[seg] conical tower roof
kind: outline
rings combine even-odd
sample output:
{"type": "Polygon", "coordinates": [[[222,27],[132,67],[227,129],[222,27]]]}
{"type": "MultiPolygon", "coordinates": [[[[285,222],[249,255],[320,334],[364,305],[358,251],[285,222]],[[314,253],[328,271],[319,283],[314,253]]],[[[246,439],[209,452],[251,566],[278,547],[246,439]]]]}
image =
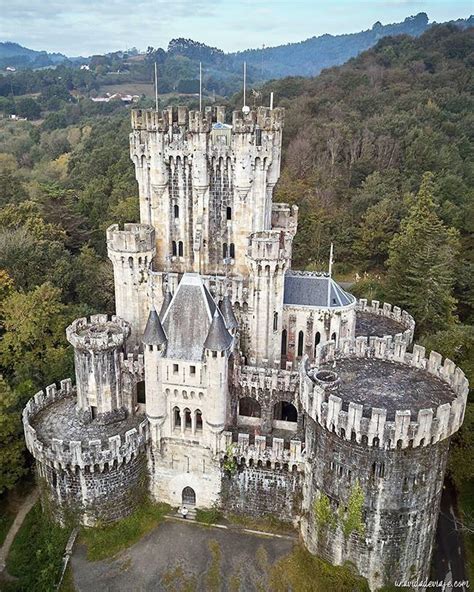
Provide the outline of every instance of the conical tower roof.
{"type": "Polygon", "coordinates": [[[223,351],[229,348],[232,342],[232,338],[225,326],[224,320],[218,309],[216,308],[209,330],[207,337],[204,343],[204,348],[213,351],[223,351]]]}
{"type": "Polygon", "coordinates": [[[150,312],[142,339],[142,342],[147,345],[161,345],[167,342],[167,338],[160,320],[159,316],[154,308],[150,310],[150,312]]]}
{"type": "Polygon", "coordinates": [[[238,323],[234,313],[232,305],[229,296],[225,295],[222,302],[220,309],[224,319],[226,327],[230,331],[238,328],[238,323]]]}
{"type": "Polygon", "coordinates": [[[161,320],[162,320],[170,303],[171,303],[172,298],[172,294],[168,288],[167,287],[164,297],[160,311],[159,316],[161,320]]]}

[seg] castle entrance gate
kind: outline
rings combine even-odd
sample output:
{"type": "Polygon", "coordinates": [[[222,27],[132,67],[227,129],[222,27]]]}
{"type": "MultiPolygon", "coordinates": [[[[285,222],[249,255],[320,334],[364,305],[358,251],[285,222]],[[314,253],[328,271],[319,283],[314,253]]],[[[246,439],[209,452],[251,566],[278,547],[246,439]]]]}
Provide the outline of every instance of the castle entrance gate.
{"type": "Polygon", "coordinates": [[[188,486],[183,489],[182,494],[182,504],[186,506],[192,506],[196,504],[196,497],[195,490],[188,486]]]}

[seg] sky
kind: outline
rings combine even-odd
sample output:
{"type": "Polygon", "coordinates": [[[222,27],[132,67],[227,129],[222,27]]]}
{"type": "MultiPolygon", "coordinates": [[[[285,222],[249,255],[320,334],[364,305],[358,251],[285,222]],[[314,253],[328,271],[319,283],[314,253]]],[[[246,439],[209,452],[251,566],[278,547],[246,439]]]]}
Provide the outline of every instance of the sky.
{"type": "Polygon", "coordinates": [[[149,46],[166,48],[170,39],[178,37],[190,38],[229,51],[295,42],[326,33],[337,34],[355,32],[370,28],[377,20],[385,24],[402,21],[405,17],[426,11],[430,20],[439,22],[468,17],[473,11],[474,2],[458,0],[324,0],[64,0],[0,0],[0,41],[13,41],[32,49],[60,52],[70,56],[85,56],[136,47],[143,51],[149,46]]]}

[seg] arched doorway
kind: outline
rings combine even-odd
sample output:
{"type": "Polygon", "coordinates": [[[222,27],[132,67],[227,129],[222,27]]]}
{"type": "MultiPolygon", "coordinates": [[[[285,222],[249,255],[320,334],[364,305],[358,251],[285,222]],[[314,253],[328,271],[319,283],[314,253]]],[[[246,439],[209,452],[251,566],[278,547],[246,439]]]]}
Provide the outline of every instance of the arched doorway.
{"type": "Polygon", "coordinates": [[[182,504],[186,506],[192,506],[196,504],[196,495],[194,489],[188,486],[187,486],[183,489],[182,494],[182,504]]]}

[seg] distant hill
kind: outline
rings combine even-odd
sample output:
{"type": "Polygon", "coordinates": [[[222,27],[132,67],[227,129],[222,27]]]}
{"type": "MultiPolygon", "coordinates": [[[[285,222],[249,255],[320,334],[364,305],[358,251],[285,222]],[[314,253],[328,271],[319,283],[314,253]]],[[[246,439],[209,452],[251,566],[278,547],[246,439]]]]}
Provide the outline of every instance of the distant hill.
{"type": "MultiPolygon", "coordinates": [[[[405,34],[415,37],[420,36],[431,26],[427,14],[423,12],[413,16],[407,17],[403,22],[399,23],[383,25],[378,21],[368,30],[350,34],[334,35],[327,34],[317,37],[313,37],[301,42],[288,44],[270,48],[249,50],[227,55],[237,60],[241,64],[243,60],[260,71],[260,77],[265,79],[286,77],[290,75],[309,76],[317,75],[321,70],[336,65],[341,65],[351,58],[372,47],[383,37],[405,34]]],[[[474,16],[468,18],[450,22],[463,29],[474,25],[474,16]]]]}
{"type": "Polygon", "coordinates": [[[49,53],[45,51],[39,51],[30,49],[13,42],[0,42],[0,69],[4,69],[8,67],[19,69],[32,68],[53,67],[62,63],[74,63],[78,58],[70,58],[60,53],[49,53]]]}

